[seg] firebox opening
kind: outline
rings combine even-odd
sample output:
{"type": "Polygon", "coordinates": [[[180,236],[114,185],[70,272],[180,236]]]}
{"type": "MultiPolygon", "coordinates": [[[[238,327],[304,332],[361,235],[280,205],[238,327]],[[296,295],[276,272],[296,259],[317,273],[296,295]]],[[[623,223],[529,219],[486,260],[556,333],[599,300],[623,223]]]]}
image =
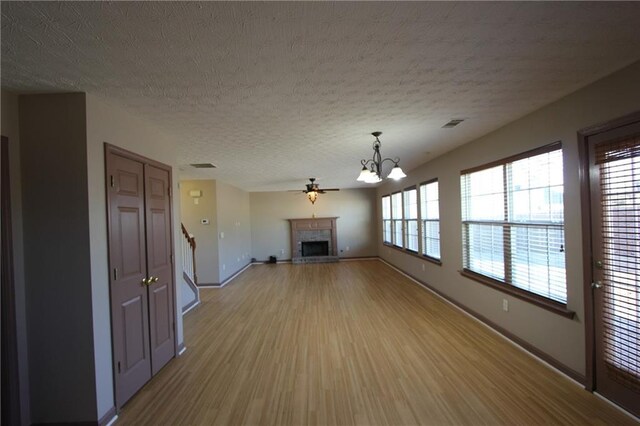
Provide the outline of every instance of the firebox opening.
{"type": "Polygon", "coordinates": [[[302,257],[317,256],[329,256],[329,241],[313,241],[311,242],[301,242],[302,253],[302,257]]]}

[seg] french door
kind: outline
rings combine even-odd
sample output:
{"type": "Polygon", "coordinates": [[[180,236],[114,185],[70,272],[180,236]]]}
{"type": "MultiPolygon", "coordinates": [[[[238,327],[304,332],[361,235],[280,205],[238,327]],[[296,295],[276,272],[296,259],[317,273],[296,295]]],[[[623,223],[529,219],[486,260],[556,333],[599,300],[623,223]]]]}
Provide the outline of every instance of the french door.
{"type": "Polygon", "coordinates": [[[591,294],[587,298],[591,303],[588,314],[592,319],[593,335],[592,370],[588,372],[593,389],[636,415],[640,415],[640,120],[598,131],[586,137],[585,143],[589,153],[589,180],[591,251],[591,294]]]}
{"type": "Polygon", "coordinates": [[[120,408],[132,396],[175,355],[175,338],[174,334],[175,302],[173,277],[172,252],[170,178],[170,168],[106,144],[106,160],[109,238],[110,287],[116,407],[120,408]]]}

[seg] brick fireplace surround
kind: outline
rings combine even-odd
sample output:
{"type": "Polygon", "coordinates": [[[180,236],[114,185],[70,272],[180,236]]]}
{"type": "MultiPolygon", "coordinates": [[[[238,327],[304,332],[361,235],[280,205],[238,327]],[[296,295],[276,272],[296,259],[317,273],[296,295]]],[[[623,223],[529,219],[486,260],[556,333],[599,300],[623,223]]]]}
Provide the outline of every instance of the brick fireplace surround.
{"type": "Polygon", "coordinates": [[[289,219],[291,226],[291,250],[293,263],[312,263],[333,262],[338,261],[338,250],[336,232],[336,221],[339,217],[321,217],[323,218],[299,219],[289,219]],[[324,241],[328,242],[328,256],[302,256],[302,242],[316,242],[318,241],[324,241]]]}

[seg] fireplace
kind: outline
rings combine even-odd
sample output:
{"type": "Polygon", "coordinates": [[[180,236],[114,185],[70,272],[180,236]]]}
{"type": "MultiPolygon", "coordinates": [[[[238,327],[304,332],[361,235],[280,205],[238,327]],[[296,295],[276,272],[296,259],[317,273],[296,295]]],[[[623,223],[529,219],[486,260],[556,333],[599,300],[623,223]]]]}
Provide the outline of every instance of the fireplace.
{"type": "Polygon", "coordinates": [[[291,251],[293,263],[308,263],[333,262],[339,260],[337,255],[338,249],[336,235],[336,223],[337,217],[326,217],[322,218],[300,219],[289,219],[291,226],[291,251]]]}
{"type": "Polygon", "coordinates": [[[329,256],[329,241],[304,241],[301,243],[302,251],[302,257],[317,256],[329,256]]]}

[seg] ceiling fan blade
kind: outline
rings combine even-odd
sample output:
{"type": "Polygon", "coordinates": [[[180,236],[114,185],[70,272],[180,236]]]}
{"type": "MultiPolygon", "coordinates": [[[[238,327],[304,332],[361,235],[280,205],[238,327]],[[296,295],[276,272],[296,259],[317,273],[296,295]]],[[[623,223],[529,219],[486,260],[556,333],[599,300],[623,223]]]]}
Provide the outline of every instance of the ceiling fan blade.
{"type": "Polygon", "coordinates": [[[333,188],[324,188],[321,190],[326,191],[338,191],[341,189],[333,188]]]}

